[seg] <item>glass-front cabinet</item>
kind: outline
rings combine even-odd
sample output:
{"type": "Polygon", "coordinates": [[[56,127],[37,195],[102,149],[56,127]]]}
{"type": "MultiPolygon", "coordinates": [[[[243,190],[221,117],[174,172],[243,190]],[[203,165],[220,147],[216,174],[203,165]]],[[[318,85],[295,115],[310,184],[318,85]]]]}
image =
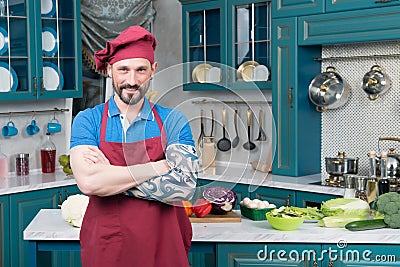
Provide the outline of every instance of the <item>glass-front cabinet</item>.
{"type": "Polygon", "coordinates": [[[224,0],[196,1],[180,0],[182,4],[183,46],[183,60],[184,90],[219,90],[228,88],[235,89],[271,89],[270,80],[271,58],[271,30],[270,1],[262,1],[224,0]]]}
{"type": "Polygon", "coordinates": [[[76,97],[81,97],[81,70],[80,7],[79,1],[73,0],[37,0],[33,1],[23,0],[0,0],[0,77],[2,81],[0,85],[0,100],[53,98],[76,97]]]}

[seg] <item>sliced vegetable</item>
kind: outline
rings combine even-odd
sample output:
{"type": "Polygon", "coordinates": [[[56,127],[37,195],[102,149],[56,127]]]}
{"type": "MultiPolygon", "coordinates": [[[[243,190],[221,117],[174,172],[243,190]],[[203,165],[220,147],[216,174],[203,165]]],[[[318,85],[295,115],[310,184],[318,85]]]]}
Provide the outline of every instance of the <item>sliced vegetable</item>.
{"type": "Polygon", "coordinates": [[[354,221],[346,224],[345,227],[347,229],[351,231],[359,231],[377,229],[385,228],[388,226],[387,225],[384,221],[384,219],[373,219],[369,220],[364,220],[354,221]]]}
{"type": "Polygon", "coordinates": [[[235,205],[237,200],[237,196],[235,192],[234,191],[224,187],[216,186],[208,186],[210,187],[206,187],[203,193],[203,198],[208,201],[212,204],[212,207],[211,214],[223,215],[232,210],[235,205]]]}
{"type": "Polygon", "coordinates": [[[182,201],[182,204],[185,209],[187,215],[190,216],[193,214],[193,206],[190,201],[182,201]]]}
{"type": "Polygon", "coordinates": [[[318,226],[326,227],[331,228],[344,228],[346,224],[350,223],[351,222],[362,220],[366,219],[365,218],[361,216],[349,216],[339,215],[337,216],[328,216],[323,218],[319,221],[318,222],[318,226]]]}
{"type": "Polygon", "coordinates": [[[196,201],[193,206],[193,210],[196,216],[197,217],[201,218],[204,217],[208,214],[209,214],[212,208],[212,207],[211,203],[206,200],[202,198],[201,198],[197,200],[196,201]]]}

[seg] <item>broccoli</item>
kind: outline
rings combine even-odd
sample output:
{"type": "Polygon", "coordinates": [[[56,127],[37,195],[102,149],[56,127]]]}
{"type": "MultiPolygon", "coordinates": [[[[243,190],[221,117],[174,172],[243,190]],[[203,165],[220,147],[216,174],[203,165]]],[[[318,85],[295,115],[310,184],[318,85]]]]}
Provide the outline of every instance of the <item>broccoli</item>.
{"type": "Polygon", "coordinates": [[[391,228],[400,228],[400,194],[399,194],[395,192],[388,192],[390,193],[386,193],[379,196],[376,205],[377,203],[377,210],[384,215],[384,222],[391,228]]]}

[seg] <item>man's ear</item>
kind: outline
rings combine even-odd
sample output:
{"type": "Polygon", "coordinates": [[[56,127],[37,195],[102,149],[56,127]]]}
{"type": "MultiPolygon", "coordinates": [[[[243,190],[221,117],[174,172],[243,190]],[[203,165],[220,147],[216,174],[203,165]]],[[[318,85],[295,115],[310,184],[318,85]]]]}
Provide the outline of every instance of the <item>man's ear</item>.
{"type": "Polygon", "coordinates": [[[106,64],[106,65],[108,77],[112,78],[112,65],[107,63],[106,64]]]}

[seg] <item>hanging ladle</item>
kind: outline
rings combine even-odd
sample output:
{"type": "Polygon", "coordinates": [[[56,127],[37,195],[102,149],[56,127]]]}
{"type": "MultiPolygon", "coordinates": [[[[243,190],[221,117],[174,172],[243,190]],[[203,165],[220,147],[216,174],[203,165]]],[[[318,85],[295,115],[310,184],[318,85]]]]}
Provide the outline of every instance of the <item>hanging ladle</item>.
{"type": "Polygon", "coordinates": [[[204,129],[204,124],[203,111],[201,108],[200,121],[200,134],[198,140],[198,145],[201,149],[203,146],[203,137],[205,136],[204,129]]]}
{"type": "Polygon", "coordinates": [[[262,109],[260,109],[259,114],[259,134],[257,139],[255,140],[258,141],[266,141],[267,139],[266,135],[263,129],[262,128],[262,121],[263,113],[262,109]]]}
{"type": "Polygon", "coordinates": [[[232,147],[234,148],[238,145],[239,141],[238,128],[238,110],[239,109],[235,108],[234,120],[234,124],[236,136],[232,141],[232,147]]]}
{"type": "Polygon", "coordinates": [[[227,138],[226,137],[226,131],[225,127],[226,123],[226,111],[225,107],[223,108],[222,117],[223,137],[219,140],[217,144],[217,148],[221,151],[227,151],[231,149],[231,141],[227,138]]]}
{"type": "Polygon", "coordinates": [[[243,144],[243,148],[247,150],[251,150],[255,149],[256,145],[252,142],[251,142],[250,138],[251,134],[250,129],[251,131],[251,112],[250,108],[248,108],[247,113],[247,121],[248,131],[247,136],[248,134],[248,140],[247,142],[243,144]]]}

